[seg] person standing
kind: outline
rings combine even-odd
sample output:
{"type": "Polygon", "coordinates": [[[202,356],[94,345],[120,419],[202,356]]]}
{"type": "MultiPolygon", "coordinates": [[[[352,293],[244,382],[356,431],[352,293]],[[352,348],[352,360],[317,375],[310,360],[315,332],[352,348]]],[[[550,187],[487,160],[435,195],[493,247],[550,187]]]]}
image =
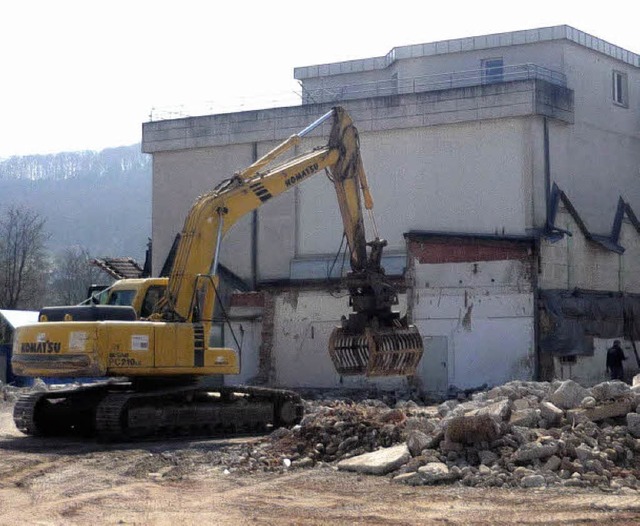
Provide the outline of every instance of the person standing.
{"type": "Polygon", "coordinates": [[[611,380],[622,380],[624,371],[623,368],[623,362],[626,358],[620,344],[620,340],[615,340],[612,347],[607,350],[606,369],[609,372],[611,380]]]}

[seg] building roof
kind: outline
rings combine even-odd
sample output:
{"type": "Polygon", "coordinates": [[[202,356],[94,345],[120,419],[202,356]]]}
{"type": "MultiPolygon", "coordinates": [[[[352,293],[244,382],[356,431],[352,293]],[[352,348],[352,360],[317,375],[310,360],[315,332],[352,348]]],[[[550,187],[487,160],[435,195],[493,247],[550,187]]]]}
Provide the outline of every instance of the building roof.
{"type": "Polygon", "coordinates": [[[548,27],[476,36],[411,45],[395,47],[383,57],[376,57],[326,64],[301,67],[294,69],[294,78],[300,80],[316,77],[348,73],[356,73],[384,69],[393,64],[396,60],[479,50],[557,40],[567,40],[601,53],[636,67],[640,67],[640,55],[627,50],[567,25],[557,25],[548,27]]]}
{"type": "Polygon", "coordinates": [[[101,269],[115,279],[134,278],[140,278],[143,274],[143,269],[133,258],[125,257],[118,258],[98,258],[91,260],[91,264],[101,269]]]}
{"type": "Polygon", "coordinates": [[[0,311],[0,316],[7,321],[7,322],[13,329],[29,324],[38,322],[39,311],[12,310],[4,309],[0,311]]]}

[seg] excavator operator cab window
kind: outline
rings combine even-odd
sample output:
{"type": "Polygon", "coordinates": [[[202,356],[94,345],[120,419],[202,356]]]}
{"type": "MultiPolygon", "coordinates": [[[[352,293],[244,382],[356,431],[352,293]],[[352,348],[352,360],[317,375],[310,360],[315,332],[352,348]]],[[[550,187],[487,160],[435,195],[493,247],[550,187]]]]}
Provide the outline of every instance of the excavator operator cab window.
{"type": "Polygon", "coordinates": [[[136,289],[124,289],[120,290],[112,290],[109,296],[108,305],[123,306],[131,306],[136,293],[136,289]]]}
{"type": "Polygon", "coordinates": [[[165,291],[166,286],[157,285],[153,286],[150,286],[145,295],[142,305],[140,315],[141,318],[145,318],[152,314],[156,305],[163,296],[165,291]]]}

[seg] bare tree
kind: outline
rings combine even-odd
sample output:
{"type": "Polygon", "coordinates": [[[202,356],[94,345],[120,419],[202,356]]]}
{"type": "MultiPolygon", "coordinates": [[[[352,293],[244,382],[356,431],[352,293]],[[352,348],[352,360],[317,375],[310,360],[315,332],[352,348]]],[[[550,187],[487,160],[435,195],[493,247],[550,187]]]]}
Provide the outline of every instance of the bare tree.
{"type": "Polygon", "coordinates": [[[21,206],[10,206],[0,219],[0,306],[7,309],[26,308],[39,308],[46,281],[45,244],[47,237],[45,230],[45,220],[36,212],[21,206]]]}
{"type": "Polygon", "coordinates": [[[104,283],[105,279],[101,277],[101,272],[97,267],[90,265],[91,257],[87,248],[78,246],[67,248],[55,258],[55,262],[52,279],[52,294],[54,303],[68,305],[76,304],[86,299],[89,287],[99,279],[104,283]]]}

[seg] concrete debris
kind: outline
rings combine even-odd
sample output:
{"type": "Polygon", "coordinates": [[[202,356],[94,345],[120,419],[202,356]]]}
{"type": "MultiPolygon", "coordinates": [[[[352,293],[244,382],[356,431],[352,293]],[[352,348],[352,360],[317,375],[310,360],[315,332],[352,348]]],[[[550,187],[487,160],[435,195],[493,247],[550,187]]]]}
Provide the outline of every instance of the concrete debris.
{"type": "Polygon", "coordinates": [[[410,456],[409,451],[406,445],[402,444],[397,446],[381,449],[377,451],[340,461],[337,466],[339,470],[352,471],[366,474],[379,475],[384,475],[399,468],[409,460],[410,456]]]}
{"type": "Polygon", "coordinates": [[[550,397],[550,401],[558,407],[562,409],[570,409],[579,407],[581,403],[586,397],[591,396],[590,392],[588,390],[572,380],[566,380],[560,384],[550,397]]]}
{"type": "MultiPolygon", "coordinates": [[[[330,465],[339,469],[374,475],[388,475],[393,482],[410,485],[453,484],[478,487],[545,488],[554,486],[585,487],[635,494],[640,490],[640,375],[636,375],[633,388],[619,381],[603,382],[588,389],[572,381],[540,382],[515,381],[480,392],[465,394],[438,405],[387,393],[369,398],[348,396],[325,399],[312,398],[305,401],[305,416],[300,424],[291,429],[276,429],[268,436],[238,445],[224,465],[225,473],[306,469],[330,465]]],[[[4,401],[13,402],[25,389],[0,384],[4,401]]],[[[56,389],[39,382],[28,390],[56,389]]],[[[162,466],[153,472],[164,478],[162,466]]]]}
{"type": "Polygon", "coordinates": [[[544,488],[554,486],[597,487],[607,491],[640,491],[640,395],[620,382],[604,382],[588,389],[570,380],[550,383],[514,381],[470,396],[431,406],[388,399],[384,403],[326,400],[306,401],[307,417],[290,432],[276,431],[259,447],[247,452],[243,469],[282,469],[283,458],[291,459],[291,469],[329,464],[366,473],[389,474],[394,483],[417,485],[452,483],[478,487],[544,488]]]}

